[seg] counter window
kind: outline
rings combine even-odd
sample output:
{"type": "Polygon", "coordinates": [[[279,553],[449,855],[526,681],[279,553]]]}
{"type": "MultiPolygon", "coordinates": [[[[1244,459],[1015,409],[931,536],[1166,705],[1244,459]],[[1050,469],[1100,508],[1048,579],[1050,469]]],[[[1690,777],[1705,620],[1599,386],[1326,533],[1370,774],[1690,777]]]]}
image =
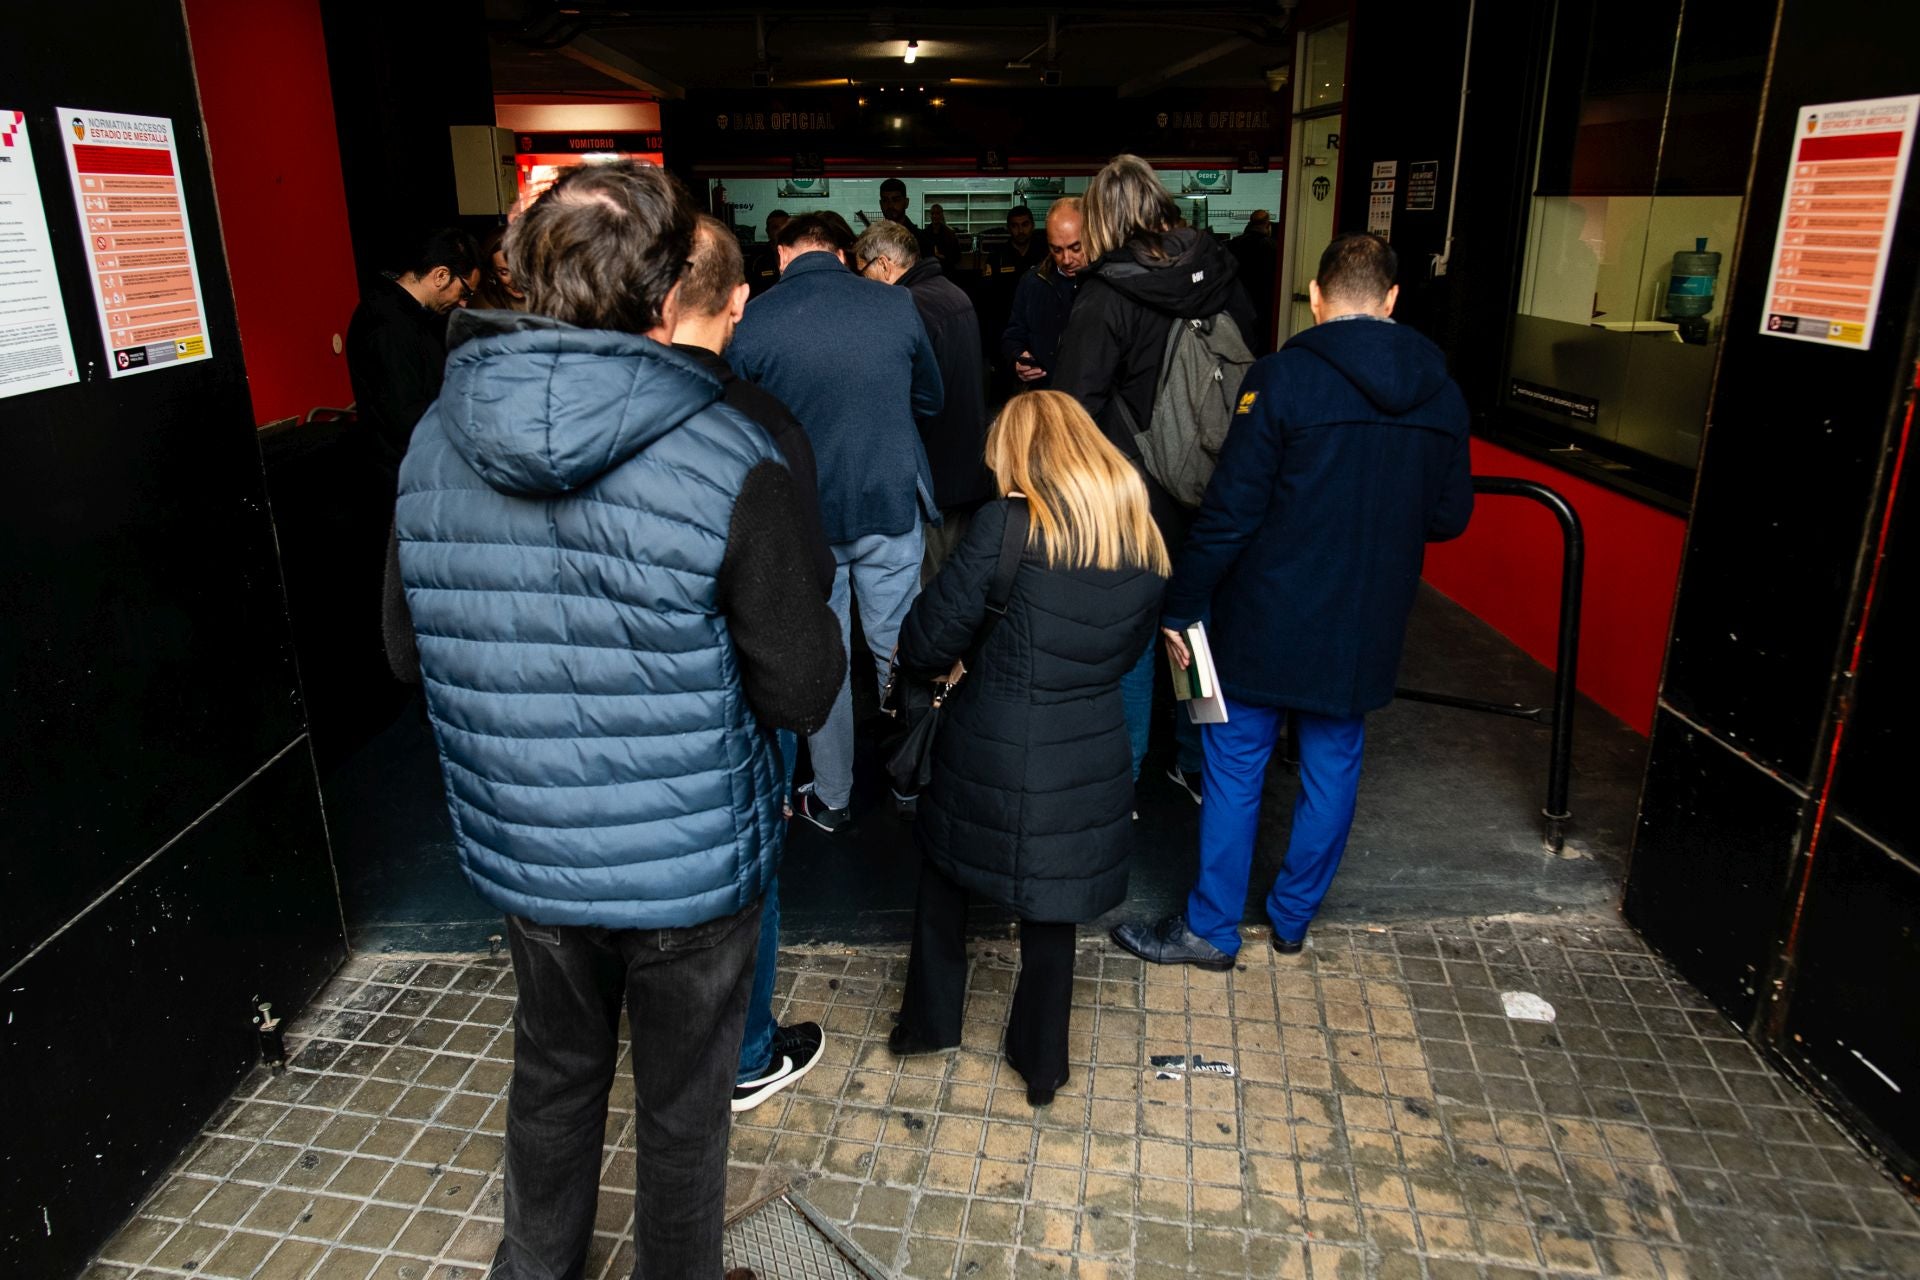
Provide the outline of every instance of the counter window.
{"type": "Polygon", "coordinates": [[[1507,407],[1571,432],[1573,437],[1692,469],[1697,460],[1721,329],[1724,293],[1740,219],[1773,21],[1773,6],[1738,0],[1558,0],[1518,306],[1503,396],[1507,407]]]}

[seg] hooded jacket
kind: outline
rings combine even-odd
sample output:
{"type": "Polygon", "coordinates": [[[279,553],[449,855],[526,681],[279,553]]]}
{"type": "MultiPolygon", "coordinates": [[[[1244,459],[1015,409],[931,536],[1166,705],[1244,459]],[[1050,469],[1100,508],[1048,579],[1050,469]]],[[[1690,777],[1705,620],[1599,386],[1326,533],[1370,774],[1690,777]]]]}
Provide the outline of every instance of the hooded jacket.
{"type": "Polygon", "coordinates": [[[463,869],[491,905],[541,924],[641,928],[687,927],[741,911],[764,893],[780,849],[779,768],[769,727],[806,732],[822,725],[845,672],[845,654],[807,553],[790,476],[766,432],[720,402],[722,383],[689,357],[638,335],[580,329],[532,315],[464,311],[454,319],[445,387],[418,425],[401,471],[396,521],[400,565],[463,869]]]}
{"type": "Polygon", "coordinates": [[[1082,273],[1083,281],[1061,337],[1052,372],[1052,388],[1074,396],[1128,458],[1140,455],[1132,436],[1149,422],[1169,327],[1173,318],[1198,318],[1227,312],[1235,321],[1251,348],[1257,340],[1252,306],[1237,280],[1238,262],[1209,232],[1180,227],[1163,237],[1164,257],[1156,258],[1137,242],[1103,256],[1082,273]],[[1124,400],[1137,425],[1129,430],[1117,406],[1124,400]]]}
{"type": "Polygon", "coordinates": [[[1405,628],[1420,578],[1426,542],[1450,539],[1464,532],[1473,507],[1467,408],[1438,348],[1416,331],[1384,320],[1352,316],[1317,325],[1291,338],[1279,353],[1257,360],[1242,384],[1240,407],[1202,504],[1177,560],[1162,608],[1164,626],[1183,627],[1212,609],[1207,631],[1222,687],[1235,701],[1340,717],[1355,716],[1384,705],[1393,697],[1405,628]]]}

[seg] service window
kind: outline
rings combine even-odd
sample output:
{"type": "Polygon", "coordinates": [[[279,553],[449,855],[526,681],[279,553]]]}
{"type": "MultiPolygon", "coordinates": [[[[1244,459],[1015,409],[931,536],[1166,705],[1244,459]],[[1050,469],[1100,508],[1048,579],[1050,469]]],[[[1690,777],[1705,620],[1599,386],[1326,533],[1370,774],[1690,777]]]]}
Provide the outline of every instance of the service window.
{"type": "Polygon", "coordinates": [[[1507,407],[1630,457],[1642,455],[1691,469],[1696,464],[1721,330],[1724,292],[1741,215],[1775,6],[1746,0],[1557,0],[1518,308],[1503,395],[1507,407]]]}

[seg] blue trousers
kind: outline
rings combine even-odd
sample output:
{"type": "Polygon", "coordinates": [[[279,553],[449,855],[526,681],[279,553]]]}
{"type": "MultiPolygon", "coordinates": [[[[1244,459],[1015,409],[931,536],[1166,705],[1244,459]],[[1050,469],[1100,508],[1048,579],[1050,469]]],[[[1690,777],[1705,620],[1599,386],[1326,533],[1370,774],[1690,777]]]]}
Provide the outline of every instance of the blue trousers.
{"type": "MultiPolygon", "coordinates": [[[[772,1003],[776,974],[779,931],[778,881],[777,876],[763,896],[756,963],[750,991],[736,1083],[745,1083],[762,1078],[770,1064],[772,1032],[775,1026],[772,1003]]],[[[783,805],[790,798],[797,753],[797,735],[787,730],[777,730],[777,738],[785,780],[781,795],[783,805]]]]}
{"type": "MultiPolygon", "coordinates": [[[[1130,671],[1121,677],[1120,690],[1132,754],[1133,777],[1138,781],[1149,744],[1156,666],[1165,661],[1161,634],[1156,630],[1141,658],[1130,671]]],[[[1203,769],[1199,727],[1193,724],[1184,707],[1176,703],[1173,709],[1177,764],[1184,773],[1197,773],[1203,769]]]]}
{"type": "MultiPolygon", "coordinates": [[[[1288,715],[1286,709],[1242,704],[1228,698],[1228,723],[1201,725],[1205,758],[1199,826],[1199,876],[1188,900],[1187,921],[1193,932],[1229,954],[1237,953],[1241,942],[1238,929],[1245,908],[1266,769],[1288,715]]],[[[1300,781],[1286,858],[1267,899],[1266,911],[1276,933],[1287,940],[1301,940],[1330,886],[1344,852],[1353,819],[1364,744],[1364,717],[1328,717],[1296,712],[1300,781]]]]}

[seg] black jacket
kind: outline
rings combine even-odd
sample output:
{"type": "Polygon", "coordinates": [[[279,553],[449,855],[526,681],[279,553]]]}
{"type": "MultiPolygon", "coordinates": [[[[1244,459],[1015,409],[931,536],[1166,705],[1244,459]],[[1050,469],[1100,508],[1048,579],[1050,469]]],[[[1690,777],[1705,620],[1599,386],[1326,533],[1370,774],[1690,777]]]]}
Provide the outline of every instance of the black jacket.
{"type": "Polygon", "coordinates": [[[976,505],[994,494],[994,483],[983,459],[987,425],[983,366],[978,323],[972,301],[945,275],[938,261],[925,257],[896,282],[910,291],[927,332],[946,391],[943,407],[935,414],[917,419],[933,477],[936,506],[944,511],[976,505]]]}
{"type": "MultiPolygon", "coordinates": [[[[1086,922],[1121,902],[1125,895],[1133,802],[1132,759],[1118,684],[1138,660],[1151,634],[1164,581],[1148,571],[1052,570],[1029,552],[1017,573],[1008,611],[950,702],[935,745],[932,781],[920,797],[915,835],[927,859],[956,882],[1037,922],[1086,922]]],[[[1006,501],[982,506],[958,548],[913,604],[900,633],[900,660],[910,671],[943,671],[968,650],[982,620],[1007,518],[1006,501]]]]}
{"type": "Polygon", "coordinates": [[[1228,312],[1252,346],[1255,324],[1251,303],[1237,279],[1238,266],[1233,256],[1209,233],[1182,227],[1164,237],[1168,257],[1157,259],[1134,245],[1108,254],[1088,267],[1058,348],[1052,388],[1074,396],[1129,459],[1140,454],[1131,433],[1145,430],[1149,420],[1170,324],[1174,317],[1195,318],[1228,312]],[[1124,400],[1134,418],[1132,431],[1125,426],[1116,402],[1124,400]]]}
{"type": "Polygon", "coordinates": [[[799,505],[803,539],[807,544],[807,553],[821,580],[823,593],[830,594],[836,564],[821,527],[816,463],[810,442],[802,426],[779,399],[756,384],[739,377],[723,357],[696,345],[675,343],[673,348],[687,355],[720,380],[723,386],[722,401],[766,430],[791,470],[799,505]]]}
{"type": "Polygon", "coordinates": [[[1360,715],[1392,699],[1406,624],[1420,579],[1425,543],[1455,537],[1465,529],[1473,507],[1467,408],[1438,347],[1406,326],[1356,317],[1319,324],[1290,339],[1281,352],[1257,361],[1240,387],[1242,405],[1176,566],[1163,608],[1168,625],[1185,625],[1212,608],[1208,634],[1222,685],[1238,701],[1333,716],[1360,715]]]}
{"type": "Polygon", "coordinates": [[[420,305],[399,283],[384,276],[368,281],[347,329],[345,352],[350,380],[360,420],[367,428],[381,458],[397,472],[417,422],[440,392],[446,360],[446,318],[420,305]]]}
{"type": "Polygon", "coordinates": [[[1019,283],[1010,316],[1000,338],[1000,356],[1009,370],[1024,350],[1030,354],[1029,362],[1048,372],[1049,377],[1021,385],[1026,389],[1045,389],[1052,386],[1051,376],[1056,364],[1058,346],[1076,298],[1080,276],[1067,276],[1055,269],[1044,266],[1028,273],[1019,283]]]}

